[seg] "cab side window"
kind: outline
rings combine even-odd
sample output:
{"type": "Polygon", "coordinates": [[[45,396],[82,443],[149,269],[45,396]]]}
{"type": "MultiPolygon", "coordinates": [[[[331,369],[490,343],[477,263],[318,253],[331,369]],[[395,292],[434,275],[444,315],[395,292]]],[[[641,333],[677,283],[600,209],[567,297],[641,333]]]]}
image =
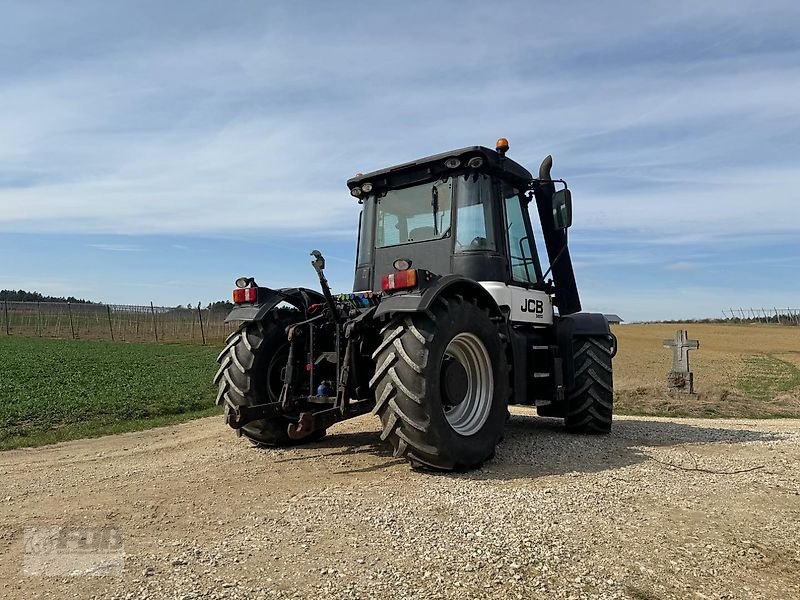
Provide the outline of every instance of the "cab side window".
{"type": "Polygon", "coordinates": [[[525,208],[522,204],[519,192],[509,186],[504,185],[503,201],[508,242],[508,253],[513,281],[525,284],[536,283],[536,269],[530,241],[525,224],[524,215],[525,208]]]}

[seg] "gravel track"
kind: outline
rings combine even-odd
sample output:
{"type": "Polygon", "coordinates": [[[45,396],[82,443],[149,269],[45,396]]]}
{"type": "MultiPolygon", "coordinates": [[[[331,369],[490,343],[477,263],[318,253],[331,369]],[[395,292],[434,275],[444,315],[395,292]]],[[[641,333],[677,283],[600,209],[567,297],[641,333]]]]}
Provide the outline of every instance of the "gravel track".
{"type": "Polygon", "coordinates": [[[177,426],[0,454],[0,597],[5,598],[537,598],[800,598],[800,421],[617,419],[610,437],[585,437],[566,434],[558,421],[537,418],[527,409],[515,408],[496,458],[479,471],[462,474],[432,474],[413,471],[378,442],[378,420],[366,416],[333,428],[328,439],[311,446],[281,450],[258,450],[234,436],[216,417],[177,426]],[[122,577],[33,577],[23,575],[24,529],[34,525],[110,524],[121,528],[126,556],[122,577]]]}

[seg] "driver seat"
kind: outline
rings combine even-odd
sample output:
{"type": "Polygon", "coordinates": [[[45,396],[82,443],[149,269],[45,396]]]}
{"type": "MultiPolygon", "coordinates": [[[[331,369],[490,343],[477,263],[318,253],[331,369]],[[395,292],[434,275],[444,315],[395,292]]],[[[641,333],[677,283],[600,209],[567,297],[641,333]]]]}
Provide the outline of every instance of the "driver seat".
{"type": "Polygon", "coordinates": [[[430,226],[421,227],[415,228],[409,231],[408,240],[409,242],[425,240],[434,238],[436,234],[434,228],[430,226]]]}

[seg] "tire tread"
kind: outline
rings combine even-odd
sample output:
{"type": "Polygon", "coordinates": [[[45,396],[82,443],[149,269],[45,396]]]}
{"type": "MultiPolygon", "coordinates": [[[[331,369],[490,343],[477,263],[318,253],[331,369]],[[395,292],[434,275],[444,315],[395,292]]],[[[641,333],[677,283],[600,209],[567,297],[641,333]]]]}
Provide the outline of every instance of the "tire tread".
{"type": "Polygon", "coordinates": [[[568,407],[565,419],[567,429],[573,433],[605,434],[611,431],[613,416],[613,376],[610,340],[602,336],[581,337],[575,340],[576,347],[573,356],[575,368],[574,384],[568,395],[568,407]]]}

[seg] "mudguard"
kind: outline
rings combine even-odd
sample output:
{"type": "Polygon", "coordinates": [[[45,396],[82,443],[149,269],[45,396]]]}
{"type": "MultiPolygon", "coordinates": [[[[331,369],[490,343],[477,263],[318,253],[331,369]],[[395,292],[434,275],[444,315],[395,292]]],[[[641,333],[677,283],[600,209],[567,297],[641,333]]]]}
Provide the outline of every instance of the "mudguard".
{"type": "Polygon", "coordinates": [[[560,318],[561,325],[566,325],[566,321],[571,323],[563,329],[569,329],[571,338],[595,336],[604,336],[609,337],[612,341],[612,358],[616,355],[617,349],[617,340],[615,335],[611,332],[610,327],[605,315],[597,313],[574,313],[560,318]]]}
{"type": "Polygon", "coordinates": [[[572,374],[571,359],[573,352],[573,339],[580,337],[598,336],[609,337],[612,341],[612,357],[616,354],[617,348],[616,336],[611,332],[609,324],[605,316],[598,313],[576,313],[571,315],[557,317],[555,323],[555,338],[560,350],[560,354],[565,361],[565,379],[571,383],[572,374]]]}
{"type": "Polygon", "coordinates": [[[324,297],[319,292],[305,288],[286,288],[272,289],[264,287],[258,287],[258,302],[251,304],[235,305],[226,317],[225,322],[235,321],[252,322],[263,320],[274,308],[283,302],[290,304],[305,313],[310,304],[325,302],[324,297]]]}
{"type": "Polygon", "coordinates": [[[443,294],[461,294],[467,297],[476,297],[488,308],[493,316],[503,316],[493,297],[480,284],[473,280],[459,275],[449,275],[433,279],[422,289],[416,289],[408,293],[400,293],[387,296],[382,299],[375,312],[375,318],[395,313],[406,313],[423,312],[429,310],[437,298],[443,294]]]}
{"type": "Polygon", "coordinates": [[[581,312],[561,317],[561,321],[572,321],[572,335],[576,337],[611,335],[609,324],[606,318],[603,314],[595,313],[585,313],[581,312]]]}

